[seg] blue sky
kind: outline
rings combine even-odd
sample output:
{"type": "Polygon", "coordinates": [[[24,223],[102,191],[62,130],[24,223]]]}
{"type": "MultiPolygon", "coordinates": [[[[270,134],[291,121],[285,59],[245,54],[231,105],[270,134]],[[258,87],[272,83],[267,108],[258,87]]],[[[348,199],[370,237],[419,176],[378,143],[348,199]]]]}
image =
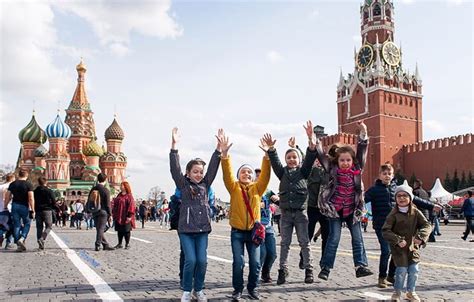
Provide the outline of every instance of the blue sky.
{"type": "MultiPolygon", "coordinates": [[[[209,158],[215,144],[214,135],[221,126],[227,131],[234,143],[231,152],[235,171],[242,162],[259,166],[262,154],[257,145],[262,134],[269,131],[278,139],[277,147],[283,153],[288,138],[293,135],[303,144],[303,123],[309,119],[326,127],[327,133],[332,134],[337,129],[336,92],[340,68],[346,74],[354,70],[353,50],[360,47],[360,1],[244,1],[170,1],[152,2],[148,1],[118,2],[96,1],[6,1],[1,4],[1,34],[0,163],[15,163],[20,145],[16,134],[30,121],[34,99],[38,121],[44,129],[54,119],[59,101],[62,117],[76,86],[76,65],[82,56],[87,66],[86,86],[96,123],[96,128],[100,141],[115,112],[126,136],[123,149],[129,159],[128,178],[139,197],[144,197],[150,188],[157,185],[168,193],[174,188],[169,171],[168,154],[172,126],[179,126],[181,134],[180,150],[183,166],[191,157],[209,158]]],[[[473,2],[454,0],[414,1],[395,1],[395,42],[402,46],[404,66],[413,73],[417,62],[423,82],[423,140],[473,132],[473,2]]],[[[223,199],[228,199],[219,171],[215,184],[217,195],[223,199]]],[[[271,188],[277,189],[276,177],[272,177],[271,188]]]]}

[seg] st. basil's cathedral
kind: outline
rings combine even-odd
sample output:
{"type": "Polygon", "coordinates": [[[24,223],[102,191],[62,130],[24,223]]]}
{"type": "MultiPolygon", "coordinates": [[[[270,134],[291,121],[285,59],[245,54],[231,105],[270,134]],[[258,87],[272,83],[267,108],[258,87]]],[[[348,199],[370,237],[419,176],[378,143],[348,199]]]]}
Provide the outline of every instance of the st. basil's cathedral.
{"type": "Polygon", "coordinates": [[[48,181],[48,186],[57,191],[68,201],[79,200],[85,200],[90,189],[95,183],[97,175],[102,172],[108,176],[108,183],[112,192],[119,190],[121,182],[124,180],[127,163],[127,158],[121,149],[124,134],[115,117],[111,124],[105,131],[106,147],[98,145],[93,114],[85,89],[85,79],[86,67],[82,60],[76,67],[78,75],[77,86],[69,106],[66,110],[66,116],[64,122],[61,118],[59,112],[52,122],[43,130],[37,122],[34,113],[29,124],[18,133],[21,146],[17,164],[17,168],[27,169],[30,173],[30,177],[34,184],[39,176],[44,175],[48,181]],[[46,141],[50,142],[48,149],[43,145],[46,141]]]}

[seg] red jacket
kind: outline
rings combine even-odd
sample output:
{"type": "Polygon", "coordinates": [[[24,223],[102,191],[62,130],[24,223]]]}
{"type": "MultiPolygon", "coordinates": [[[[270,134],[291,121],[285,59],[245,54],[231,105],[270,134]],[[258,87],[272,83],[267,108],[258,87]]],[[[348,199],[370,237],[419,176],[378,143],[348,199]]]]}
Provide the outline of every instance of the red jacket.
{"type": "Polygon", "coordinates": [[[132,228],[135,228],[135,202],[133,196],[130,194],[125,194],[119,193],[116,198],[114,198],[113,202],[112,215],[115,222],[120,225],[125,225],[127,218],[132,218],[130,220],[132,228]]]}

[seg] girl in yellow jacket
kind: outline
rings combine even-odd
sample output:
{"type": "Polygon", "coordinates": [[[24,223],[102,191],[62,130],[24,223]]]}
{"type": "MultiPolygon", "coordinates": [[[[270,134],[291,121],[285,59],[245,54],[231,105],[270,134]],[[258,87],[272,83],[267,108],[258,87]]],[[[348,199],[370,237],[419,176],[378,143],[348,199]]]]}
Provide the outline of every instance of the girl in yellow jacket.
{"type": "MultiPolygon", "coordinates": [[[[270,179],[270,175],[271,171],[269,159],[266,155],[262,160],[261,173],[257,181],[254,181],[255,175],[254,169],[249,165],[245,164],[240,167],[237,172],[237,179],[234,177],[228,153],[228,151],[232,145],[224,133],[220,139],[222,151],[221,158],[222,170],[224,182],[227,189],[230,194],[230,206],[229,219],[231,227],[231,243],[233,256],[232,283],[234,290],[232,294],[232,300],[240,300],[244,286],[243,271],[245,263],[244,260],[244,247],[246,247],[249,257],[249,274],[247,288],[250,299],[259,299],[258,286],[258,280],[260,273],[260,248],[252,242],[252,229],[256,220],[260,222],[260,205],[262,196],[265,192],[270,179]],[[243,194],[246,194],[255,222],[250,216],[246,206],[243,194]]],[[[262,146],[259,147],[264,151],[268,150],[268,146],[261,140],[262,146]]]]}

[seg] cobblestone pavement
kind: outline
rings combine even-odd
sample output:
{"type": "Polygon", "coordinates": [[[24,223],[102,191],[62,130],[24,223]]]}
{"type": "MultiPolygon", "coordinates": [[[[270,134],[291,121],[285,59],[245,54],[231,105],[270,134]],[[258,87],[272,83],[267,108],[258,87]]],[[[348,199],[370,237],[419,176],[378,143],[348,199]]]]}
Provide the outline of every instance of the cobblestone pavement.
{"type": "MultiPolygon", "coordinates": [[[[160,228],[159,223],[147,223],[144,229],[137,229],[132,232],[131,250],[94,251],[95,231],[64,228],[54,228],[54,232],[70,250],[63,250],[52,236],[48,237],[44,251],[38,251],[35,238],[34,222],[27,243],[27,253],[0,250],[0,263],[2,270],[0,277],[0,300],[17,301],[31,301],[100,300],[97,291],[107,291],[107,285],[100,284],[94,288],[85,276],[90,269],[106,282],[122,300],[143,300],[176,301],[181,297],[178,274],[179,244],[176,232],[160,228]],[[81,262],[83,267],[79,270],[72,261],[81,262]]],[[[298,269],[298,243],[294,236],[290,256],[290,274],[287,285],[277,286],[275,282],[260,287],[263,301],[374,300],[389,299],[392,289],[380,289],[376,287],[377,275],[356,279],[353,267],[349,232],[344,228],[335,268],[331,272],[329,281],[316,280],[314,284],[304,284],[304,271],[298,269]]],[[[442,234],[436,243],[430,243],[422,253],[421,271],[416,292],[424,299],[432,301],[452,300],[459,301],[474,301],[474,243],[459,239],[464,227],[460,223],[441,227],[442,234]]],[[[208,262],[205,291],[210,301],[228,301],[232,288],[231,283],[232,257],[229,238],[230,230],[228,222],[213,223],[213,231],[209,237],[208,262]]],[[[364,234],[370,267],[374,272],[378,272],[378,243],[373,229],[364,234]]],[[[312,246],[312,255],[317,263],[321,254],[319,241],[312,246]]],[[[117,242],[116,234],[110,230],[106,235],[111,245],[117,242]]],[[[272,270],[272,278],[276,280],[278,258],[272,270]]],[[[319,272],[315,266],[315,276],[319,272]]]]}

